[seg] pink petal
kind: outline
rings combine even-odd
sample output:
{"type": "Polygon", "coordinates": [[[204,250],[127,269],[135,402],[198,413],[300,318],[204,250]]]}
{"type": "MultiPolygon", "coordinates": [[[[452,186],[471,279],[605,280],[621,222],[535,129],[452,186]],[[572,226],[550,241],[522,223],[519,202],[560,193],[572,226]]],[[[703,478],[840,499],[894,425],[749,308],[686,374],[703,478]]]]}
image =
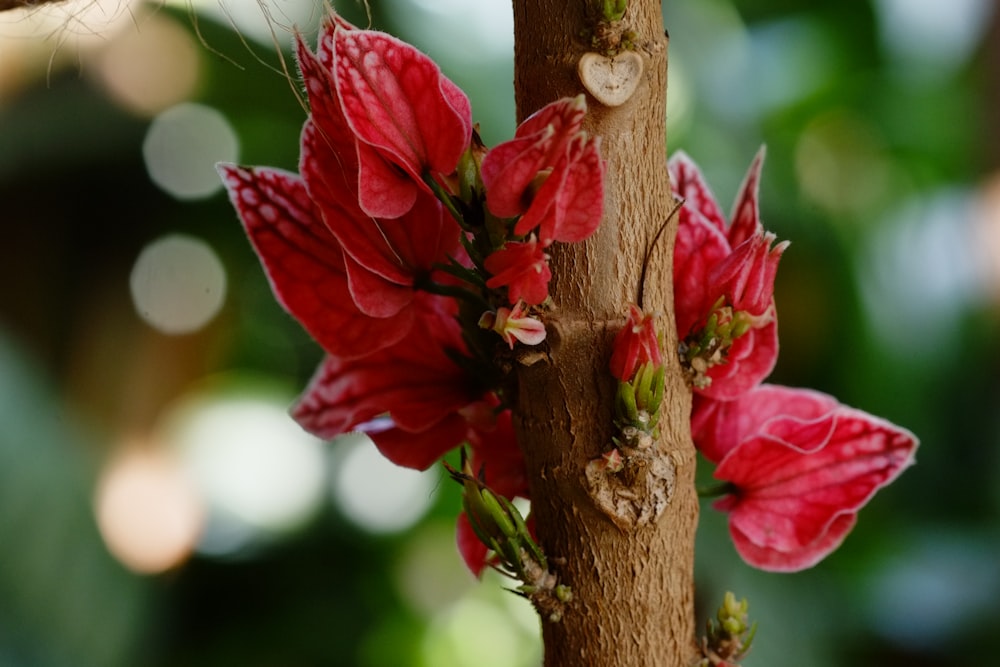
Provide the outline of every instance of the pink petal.
{"type": "Polygon", "coordinates": [[[734,202],[728,234],[730,245],[735,248],[749,238],[761,232],[762,228],[759,217],[758,202],[758,195],[761,172],[767,149],[762,145],[750,166],[734,202]]]}
{"type": "Polygon", "coordinates": [[[612,353],[609,365],[612,375],[619,380],[625,382],[631,381],[638,368],[648,363],[661,367],[663,362],[653,316],[645,314],[638,306],[631,304],[625,325],[616,336],[612,345],[612,353]]]}
{"type": "Polygon", "coordinates": [[[572,148],[564,179],[555,200],[555,213],[552,227],[547,229],[544,224],[539,236],[543,241],[554,240],[569,243],[582,241],[589,237],[597,229],[603,215],[603,164],[598,151],[599,141],[595,139],[586,143],[576,142],[572,148]]]}
{"type": "Polygon", "coordinates": [[[680,212],[674,252],[674,283],[675,317],[678,334],[682,339],[691,333],[694,326],[702,324],[720,294],[711,293],[712,285],[710,277],[716,266],[725,260],[731,250],[723,232],[696,210],[685,205],[680,212]]]}
{"type": "Polygon", "coordinates": [[[773,371],[778,355],[778,337],[776,319],[760,328],[751,329],[734,340],[728,351],[725,362],[713,366],[705,373],[711,380],[711,384],[704,388],[696,388],[697,393],[718,400],[731,400],[736,399],[761,383],[773,371]]]}
{"type": "Polygon", "coordinates": [[[556,135],[562,137],[570,137],[575,135],[581,130],[587,108],[585,98],[582,94],[575,97],[565,97],[546,105],[526,118],[515,131],[515,137],[519,138],[543,132],[550,126],[556,135]]]}
{"type": "Polygon", "coordinates": [[[397,255],[373,219],[360,208],[357,199],[357,169],[349,170],[354,154],[353,139],[348,153],[336,152],[329,135],[320,131],[312,121],[308,121],[303,129],[300,170],[312,197],[321,211],[325,223],[347,253],[360,265],[391,282],[407,284],[407,272],[400,264],[397,255]]]}
{"type": "Polygon", "coordinates": [[[774,281],[780,257],[788,245],[787,241],[772,247],[775,239],[774,234],[759,232],[738,245],[728,257],[714,267],[710,280],[710,292],[719,295],[725,295],[727,303],[736,310],[746,312],[755,317],[763,316],[773,304],[774,281]]]}
{"type": "Polygon", "coordinates": [[[416,293],[411,287],[391,282],[361,266],[351,256],[345,255],[344,260],[350,294],[352,299],[359,310],[370,317],[387,318],[397,315],[414,300],[416,293]]]}
{"type": "MultiPolygon", "coordinates": [[[[518,235],[525,235],[540,223],[566,178],[565,167],[558,166],[567,164],[571,142],[581,137],[581,129],[587,106],[582,95],[575,98],[564,98],[545,106],[527,119],[518,127],[513,140],[501,144],[489,151],[483,159],[481,173],[487,196],[487,207],[497,217],[512,217],[525,213],[537,195],[530,191],[538,174],[547,169],[554,170],[549,179],[556,179],[549,187],[551,192],[534,213],[534,219],[519,225],[518,235]]],[[[572,160],[584,162],[593,169],[593,156],[576,156],[572,160]]],[[[595,176],[600,179],[600,170],[589,174],[588,184],[593,185],[595,176]]],[[[582,178],[576,176],[571,183],[571,187],[582,178]]],[[[602,198],[603,186],[595,188],[602,198]]],[[[543,241],[551,241],[553,237],[543,237],[543,241]]],[[[598,157],[598,170],[602,166],[598,157]]],[[[588,199],[593,200],[595,195],[589,195],[588,199]]],[[[592,201],[585,208],[594,206],[592,201]]]]}
{"type": "Polygon", "coordinates": [[[531,136],[515,139],[501,144],[490,150],[483,158],[481,168],[481,175],[486,192],[486,201],[489,211],[498,217],[505,218],[522,214],[531,202],[529,187],[540,171],[545,168],[550,148],[555,140],[551,131],[543,138],[531,136]]]}
{"type": "Polygon", "coordinates": [[[389,413],[398,428],[413,433],[426,431],[479,398],[477,390],[468,380],[464,371],[450,358],[448,350],[463,351],[460,332],[452,314],[427,307],[422,309],[420,318],[408,336],[397,344],[359,359],[346,360],[328,356],[293,409],[293,417],[307,430],[322,438],[330,438],[349,431],[383,413],[389,413]]]}
{"type": "MultiPolygon", "coordinates": [[[[334,34],[335,54],[334,78],[343,111],[351,128],[359,140],[374,149],[374,153],[358,151],[362,174],[372,178],[383,178],[389,169],[374,166],[373,154],[398,167],[416,183],[421,183],[425,172],[451,174],[471,138],[471,108],[465,95],[443,75],[435,63],[413,47],[385,33],[366,30],[338,30],[334,34]]],[[[365,208],[374,216],[392,218],[400,214],[382,209],[365,208]]],[[[377,189],[396,191],[398,186],[392,185],[377,189]]],[[[391,201],[382,201],[385,206],[391,205],[391,201]]],[[[363,178],[362,187],[368,186],[363,178]]]]}
{"type": "Polygon", "coordinates": [[[413,322],[412,314],[389,320],[372,319],[359,312],[349,293],[342,252],[336,240],[318,217],[302,180],[294,174],[268,168],[247,168],[221,164],[219,169],[234,205],[261,260],[277,299],[329,353],[348,358],[360,356],[394,344],[408,334],[413,322]]]}
{"type": "MultiPolygon", "coordinates": [[[[329,166],[336,166],[338,171],[348,175],[347,181],[351,190],[357,190],[356,176],[357,172],[355,138],[344,118],[334,87],[332,69],[321,61],[319,56],[313,54],[303,40],[300,34],[296,37],[296,55],[299,68],[309,100],[311,122],[317,126],[331,152],[339,156],[338,163],[329,166]]],[[[321,45],[324,38],[321,33],[321,45]]]]}
{"type": "MultiPolygon", "coordinates": [[[[808,420],[782,414],[781,406],[772,404],[762,433],[743,440],[726,455],[715,471],[716,478],[728,481],[738,488],[736,494],[720,501],[718,507],[730,511],[730,526],[735,535],[762,549],[792,554],[807,550],[813,563],[836,547],[844,534],[842,516],[855,514],[879,489],[893,480],[912,463],[917,441],[910,432],[860,411],[841,406],[816,419],[808,420]]],[[[818,400],[812,391],[797,401],[815,409],[818,400]]],[[[787,395],[795,391],[787,389],[780,393],[787,395]]]]}
{"type": "Polygon", "coordinates": [[[326,138],[313,123],[307,122],[303,132],[303,146],[300,168],[310,192],[322,211],[324,220],[347,254],[361,266],[389,282],[398,285],[413,285],[416,276],[430,273],[437,264],[446,262],[448,257],[460,253],[460,229],[438,200],[429,194],[418,191],[408,211],[397,220],[379,220],[366,215],[356,202],[357,194],[353,189],[357,179],[345,173],[345,165],[341,156],[333,152],[326,138]]]}
{"type": "Polygon", "coordinates": [[[827,527],[824,533],[813,542],[801,548],[790,551],[782,551],[757,545],[750,540],[737,528],[730,525],[730,533],[737,551],[746,563],[758,569],[773,572],[795,572],[813,567],[839,547],[856,522],[857,514],[840,514],[827,527]]]}
{"type": "Polygon", "coordinates": [[[743,440],[758,434],[768,434],[781,439],[784,429],[799,428],[794,424],[809,423],[825,423],[822,419],[840,405],[834,398],[819,391],[764,384],[739,396],[736,400],[724,401],[713,400],[696,394],[694,398],[692,417],[692,434],[698,448],[709,460],[718,463],[726,454],[743,440]]]}
{"type": "Polygon", "coordinates": [[[410,175],[399,170],[390,162],[383,158],[380,152],[359,140],[357,144],[358,176],[358,201],[362,209],[371,216],[387,219],[399,217],[408,211],[416,200],[418,193],[423,186],[410,175]]]}
{"type": "Polygon", "coordinates": [[[725,217],[700,170],[691,158],[682,151],[677,151],[668,162],[668,168],[673,192],[685,201],[684,206],[697,212],[720,232],[726,233],[727,226],[725,217]]]}

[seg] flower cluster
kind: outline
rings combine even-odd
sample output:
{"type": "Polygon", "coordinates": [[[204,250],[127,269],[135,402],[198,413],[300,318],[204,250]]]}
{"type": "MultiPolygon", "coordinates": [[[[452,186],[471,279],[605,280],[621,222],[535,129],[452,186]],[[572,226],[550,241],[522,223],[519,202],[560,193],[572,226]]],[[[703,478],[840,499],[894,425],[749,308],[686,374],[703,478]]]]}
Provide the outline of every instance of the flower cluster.
{"type": "MultiPolygon", "coordinates": [[[[291,413],[304,428],[326,439],[354,430],[368,433],[382,453],[397,464],[422,470],[464,442],[471,456],[459,474],[475,516],[458,517],[458,547],[469,568],[478,573],[487,565],[488,544],[510,571],[531,572],[531,586],[563,602],[566,592],[524,563],[545,563],[541,555],[518,561],[518,545],[530,545],[529,522],[518,524],[506,499],[528,495],[527,476],[503,390],[502,358],[519,345],[539,345],[545,340],[544,315],[549,304],[549,246],[586,240],[596,229],[603,214],[603,167],[598,141],[583,129],[586,112],[583,96],[555,101],[522,122],[511,140],[487,150],[474,127],[468,99],[425,54],[382,32],[358,29],[335,16],[324,21],[315,51],[297,39],[297,61],[311,110],[302,131],[298,173],[265,167],[219,166],[232,202],[263,265],[277,299],[322,346],[327,355],[291,413]]],[[[844,539],[865,501],[912,462],[916,441],[911,433],[815,392],[761,384],[775,364],[778,349],[773,284],[785,245],[761,227],[756,202],[763,152],[753,162],[728,223],[690,158],[678,154],[668,164],[676,196],[684,200],[674,255],[675,309],[681,359],[695,393],[691,432],[702,454],[715,464],[725,495],[715,506],[729,513],[733,541],[746,562],[768,570],[797,570],[818,562],[844,539]]],[[[628,457],[642,450],[652,461],[665,364],[652,317],[633,307],[614,347],[610,369],[619,382],[614,415],[628,457]]],[[[623,467],[617,448],[600,459],[602,472],[612,476],[623,467]]]]}
{"type": "Polygon", "coordinates": [[[729,528],[737,550],[747,563],[769,571],[795,571],[814,565],[840,545],[855,523],[857,512],[878,489],[895,479],[912,462],[917,441],[913,434],[882,419],[842,405],[829,396],[814,391],[762,384],[777,359],[777,317],[773,294],[775,272],[786,243],[774,245],[774,236],[764,231],[759,219],[757,195],[764,150],[755,158],[737,196],[731,221],[728,225],[696,165],[681,152],[668,161],[674,193],[683,200],[674,257],[675,310],[682,362],[686,365],[695,392],[692,419],[692,436],[700,452],[717,466],[714,473],[725,495],[714,506],[729,513],[729,528]]]}
{"type": "MultiPolygon", "coordinates": [[[[546,250],[552,243],[581,241],[595,231],[603,213],[603,168],[598,141],[582,129],[586,108],[582,97],[554,101],[523,122],[512,140],[487,151],[474,128],[468,98],[426,55],[386,33],[356,28],[335,15],[324,20],[315,51],[298,38],[295,53],[311,111],[302,130],[298,174],[273,168],[220,165],[220,173],[279,302],[322,346],[327,355],[291,414],[306,430],[326,439],[351,431],[365,431],[385,456],[397,464],[423,470],[462,442],[472,449],[469,464],[494,491],[507,498],[527,494],[527,482],[495,359],[517,344],[536,345],[545,340],[544,315],[551,275],[546,250]]],[[[459,545],[472,570],[479,572],[485,564],[485,549],[473,545],[467,518],[459,519],[459,545]]]]}

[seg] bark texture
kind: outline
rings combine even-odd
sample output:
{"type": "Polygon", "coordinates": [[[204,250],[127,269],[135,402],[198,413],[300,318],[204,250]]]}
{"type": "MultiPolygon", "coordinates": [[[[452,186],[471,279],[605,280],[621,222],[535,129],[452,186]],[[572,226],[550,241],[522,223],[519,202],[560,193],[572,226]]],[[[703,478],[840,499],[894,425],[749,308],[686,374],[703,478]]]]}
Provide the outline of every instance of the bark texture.
{"type": "MultiPolygon", "coordinates": [[[[573,597],[560,622],[543,621],[546,667],[688,666],[694,652],[693,545],[698,506],[693,480],[695,453],[689,437],[690,394],[680,374],[672,304],[671,265],[675,219],[665,227],[674,207],[666,167],[665,113],[667,44],[658,0],[631,0],[623,23],[644,62],[642,78],[634,95],[622,105],[610,109],[588,95],[588,132],[602,137],[601,152],[607,163],[605,217],[596,234],[585,243],[553,246],[551,295],[556,306],[549,319],[549,354],[517,369],[516,425],[530,473],[534,515],[541,543],[555,564],[561,582],[572,586],[573,597]],[[656,455],[675,472],[669,502],[660,516],[649,524],[621,529],[597,508],[585,485],[586,463],[612,448],[612,402],[616,383],[608,369],[612,336],[623,323],[627,305],[637,301],[644,278],[641,306],[658,314],[657,325],[666,334],[667,384],[656,455]]],[[[591,43],[580,35],[595,24],[586,0],[514,0],[515,36],[515,93],[520,120],[556,98],[584,93],[576,65],[591,43]]]]}

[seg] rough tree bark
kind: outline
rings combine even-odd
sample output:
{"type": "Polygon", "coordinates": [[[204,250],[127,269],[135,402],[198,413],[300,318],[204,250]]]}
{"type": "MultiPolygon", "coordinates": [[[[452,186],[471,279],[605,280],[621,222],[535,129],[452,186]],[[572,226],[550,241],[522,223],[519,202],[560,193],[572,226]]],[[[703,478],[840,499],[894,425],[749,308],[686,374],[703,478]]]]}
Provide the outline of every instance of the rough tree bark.
{"type": "MultiPolygon", "coordinates": [[[[586,242],[551,248],[553,277],[550,291],[556,307],[549,320],[549,353],[543,360],[524,360],[517,370],[518,394],[515,421],[530,471],[533,512],[543,548],[552,558],[563,559],[555,568],[562,582],[572,586],[574,597],[560,622],[543,622],[546,667],[611,666],[688,666],[694,652],[693,545],[698,508],[693,479],[695,455],[689,430],[690,396],[680,372],[673,322],[671,263],[676,218],[664,229],[674,207],[666,167],[665,113],[667,46],[659,0],[631,0],[622,25],[633,32],[633,42],[645,65],[637,92],[621,107],[607,108],[588,95],[588,132],[602,137],[602,154],[607,161],[605,217],[596,234],[586,242]],[[636,301],[643,281],[643,307],[658,314],[657,325],[664,333],[668,372],[658,453],[675,471],[670,502],[655,522],[622,530],[597,509],[583,481],[586,464],[611,448],[614,381],[608,370],[611,338],[622,325],[628,304],[636,301]]],[[[580,35],[593,25],[587,0],[514,0],[515,38],[515,91],[519,120],[550,101],[583,92],[576,65],[590,45],[580,35]]]]}

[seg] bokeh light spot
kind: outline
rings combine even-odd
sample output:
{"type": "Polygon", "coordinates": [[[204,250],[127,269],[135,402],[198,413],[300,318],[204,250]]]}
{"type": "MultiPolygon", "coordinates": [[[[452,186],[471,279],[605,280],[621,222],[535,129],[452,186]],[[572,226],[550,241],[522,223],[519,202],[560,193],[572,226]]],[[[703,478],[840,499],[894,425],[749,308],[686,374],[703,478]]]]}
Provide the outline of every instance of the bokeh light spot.
{"type": "Polygon", "coordinates": [[[339,438],[333,444],[335,457],[332,493],[336,505],[345,516],[361,528],[374,533],[386,533],[402,531],[416,523],[432,505],[439,476],[436,467],[421,472],[397,466],[383,457],[368,437],[361,434],[350,434],[339,438]]]}
{"type": "Polygon", "coordinates": [[[463,563],[457,549],[454,521],[433,521],[420,528],[408,541],[398,564],[396,579],[399,590],[414,611],[425,618],[441,612],[460,599],[473,587],[475,580],[463,563]]]}
{"type": "Polygon", "coordinates": [[[222,184],[214,165],[219,162],[236,162],[238,158],[238,141],[231,126],[222,114],[207,106],[190,103],[184,103],[170,108],[157,116],[150,125],[143,143],[143,155],[150,178],[164,191],[181,200],[206,198],[221,189],[222,184]]]}
{"type": "Polygon", "coordinates": [[[140,30],[125,32],[107,45],[100,57],[98,73],[102,83],[112,98],[126,109],[142,116],[150,117],[189,98],[197,86],[199,74],[199,50],[190,34],[173,19],[162,14],[154,14],[144,20],[140,30]]]}
{"type": "Polygon", "coordinates": [[[537,639],[533,641],[514,619],[498,604],[468,596],[444,613],[435,618],[425,638],[423,649],[424,665],[448,665],[452,667],[525,667],[538,664],[537,639]]]}
{"type": "Polygon", "coordinates": [[[163,333],[170,334],[190,333],[203,327],[216,315],[225,300],[226,288],[226,273],[218,257],[204,241],[182,235],[167,235],[147,245],[136,260],[130,276],[130,287],[135,309],[146,322],[163,333]]]}
{"type": "Polygon", "coordinates": [[[102,473],[96,492],[95,509],[99,529],[110,552],[123,564],[134,571],[149,574],[163,572],[183,562],[193,549],[203,526],[203,509],[196,491],[176,460],[161,452],[150,449],[131,447],[109,461],[102,473]]]}
{"type": "Polygon", "coordinates": [[[258,537],[266,538],[288,532],[304,524],[318,508],[322,499],[326,474],[323,446],[319,440],[301,430],[288,416],[286,401],[248,394],[228,393],[193,398],[177,409],[170,421],[169,437],[205,498],[210,512],[206,536],[197,549],[217,555],[237,551],[258,537]]]}

